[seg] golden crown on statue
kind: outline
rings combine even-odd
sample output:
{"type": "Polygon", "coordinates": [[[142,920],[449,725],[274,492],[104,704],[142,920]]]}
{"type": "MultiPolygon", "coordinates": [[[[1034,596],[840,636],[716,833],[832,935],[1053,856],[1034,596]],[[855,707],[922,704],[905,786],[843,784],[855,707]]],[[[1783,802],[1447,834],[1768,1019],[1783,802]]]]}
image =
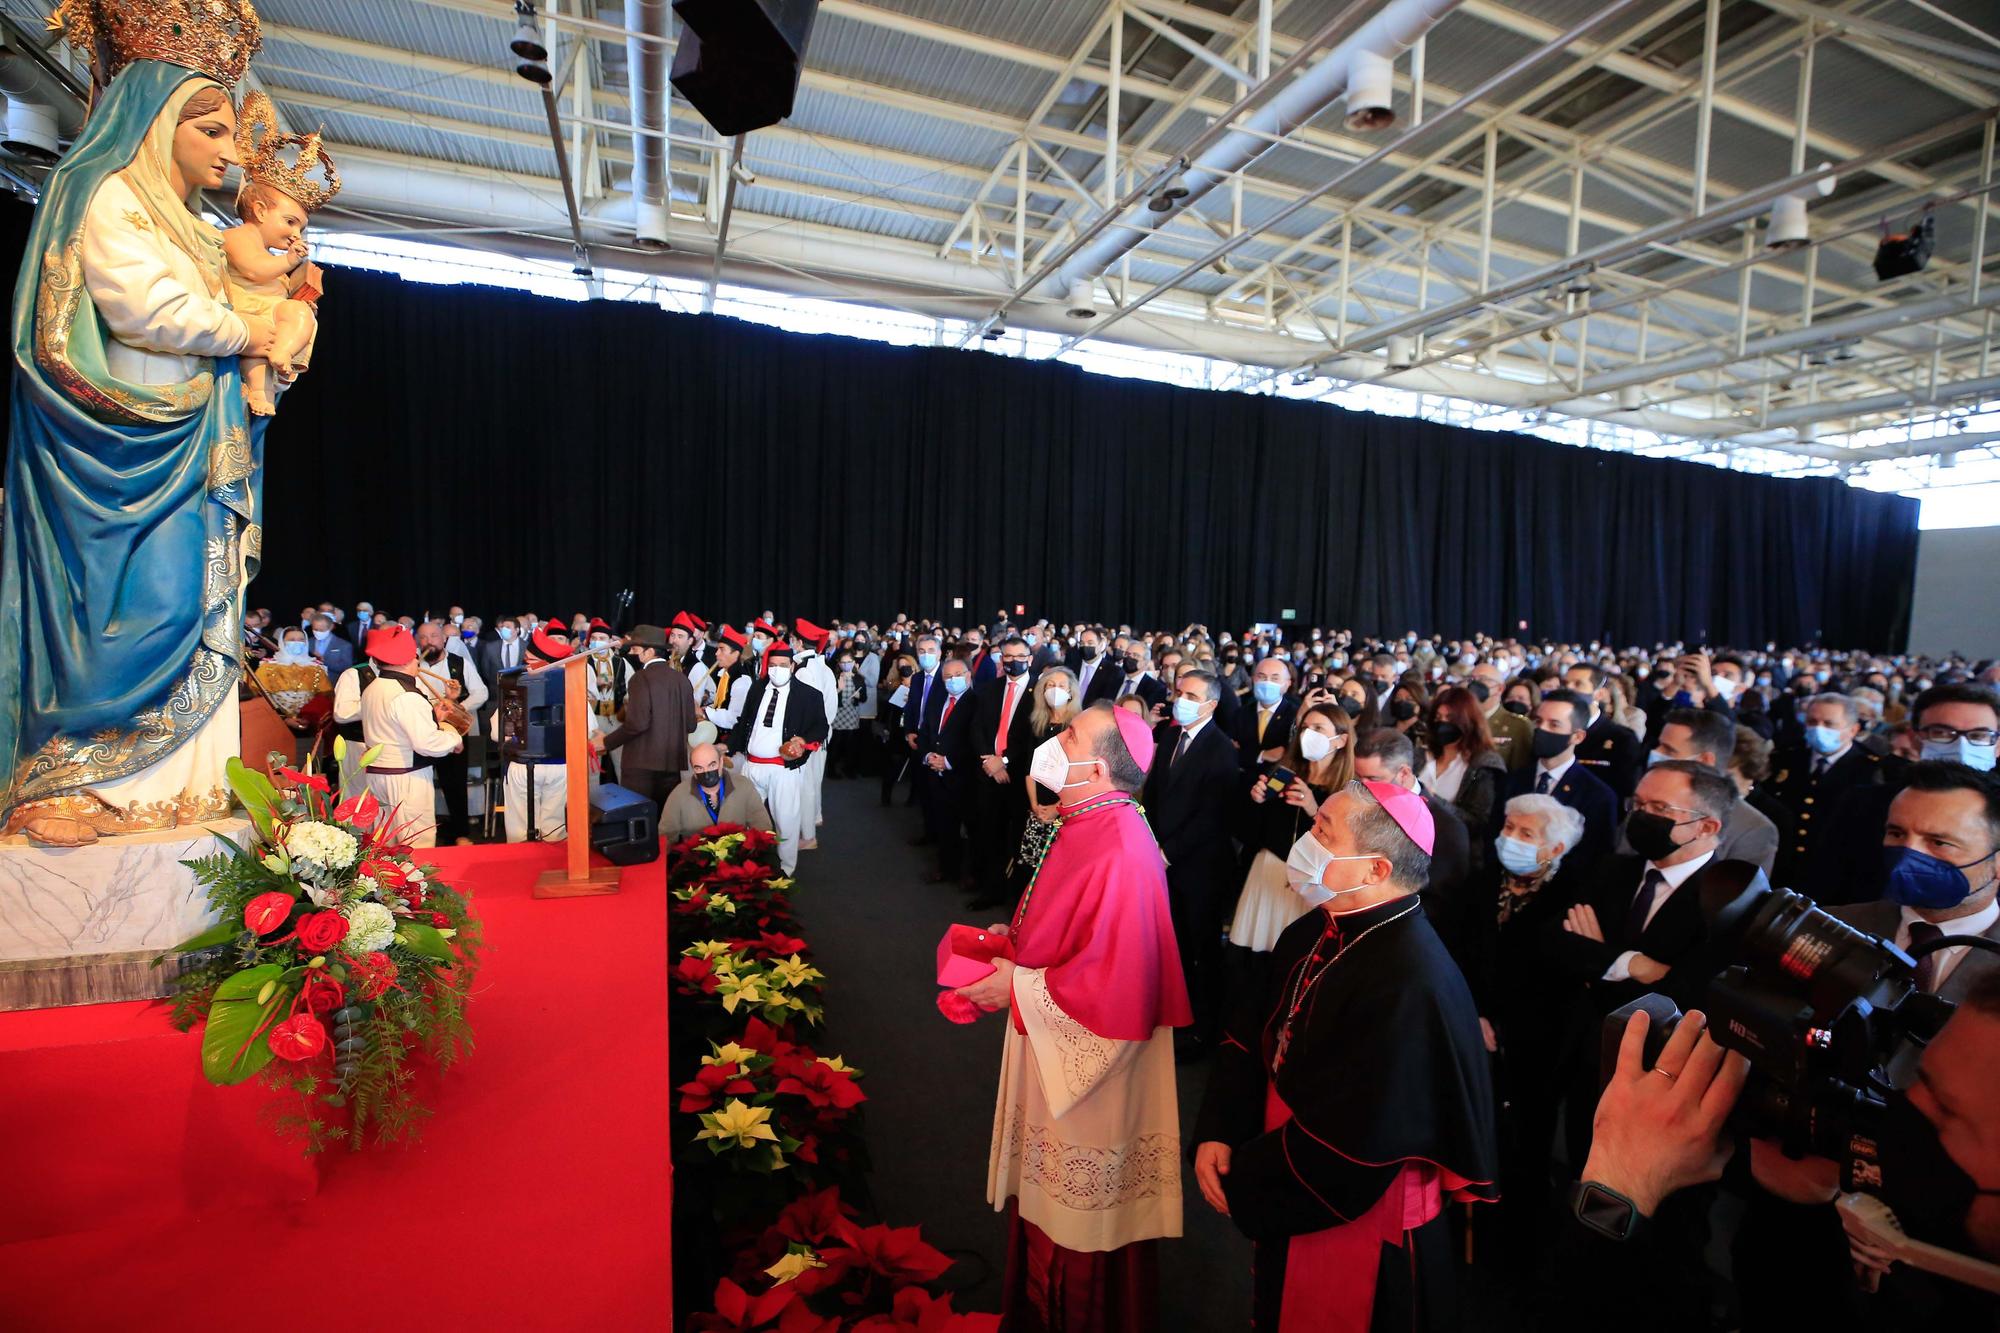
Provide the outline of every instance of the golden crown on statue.
{"type": "Polygon", "coordinates": [[[320,209],[340,191],[340,176],[318,133],[301,135],[280,130],[274,105],[260,90],[246,96],[240,113],[237,145],[247,179],[274,188],[297,200],[310,212],[320,209]],[[289,146],[298,149],[295,160],[289,165],[280,154],[289,146]],[[324,174],[324,184],[313,178],[316,171],[324,174]]]}
{"type": "Polygon", "coordinates": [[[261,44],[261,25],[251,0],[61,0],[49,20],[91,63],[104,83],[134,61],[153,60],[193,69],[232,88],[243,77],[261,44]],[[108,68],[99,67],[108,58],[108,68]]]}

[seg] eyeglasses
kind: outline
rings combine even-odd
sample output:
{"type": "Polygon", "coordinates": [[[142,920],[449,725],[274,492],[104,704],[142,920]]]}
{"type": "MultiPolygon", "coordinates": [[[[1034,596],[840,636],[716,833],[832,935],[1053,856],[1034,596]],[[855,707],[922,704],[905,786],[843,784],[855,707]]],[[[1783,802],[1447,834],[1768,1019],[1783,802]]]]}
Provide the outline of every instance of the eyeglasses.
{"type": "Polygon", "coordinates": [[[1676,814],[1685,816],[1692,821],[1710,817],[1703,812],[1656,801],[1644,800],[1635,797],[1626,799],[1623,803],[1623,810],[1628,814],[1636,812],[1649,814],[1664,818],[1671,818],[1676,814]]]}
{"type": "Polygon", "coordinates": [[[1957,729],[1943,724],[1933,724],[1917,729],[1917,734],[1924,740],[1942,743],[1950,743],[1962,738],[1976,745],[1994,745],[2000,738],[2000,731],[1990,727],[1983,727],[1968,729],[1957,729]]]}

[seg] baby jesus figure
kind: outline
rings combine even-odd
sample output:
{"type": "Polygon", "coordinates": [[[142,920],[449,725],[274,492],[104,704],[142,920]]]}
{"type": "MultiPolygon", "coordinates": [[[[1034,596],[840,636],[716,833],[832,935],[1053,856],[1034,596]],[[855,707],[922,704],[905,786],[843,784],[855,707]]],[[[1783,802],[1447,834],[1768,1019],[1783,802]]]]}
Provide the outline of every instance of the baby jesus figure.
{"type": "Polygon", "coordinates": [[[222,233],[232,308],[270,317],[277,333],[269,358],[243,357],[241,363],[246,399],[251,413],[270,416],[276,411],[271,375],[288,384],[306,369],[317,329],[316,304],[320,294],[320,271],[309,262],[304,234],[309,216],[340,191],[339,175],[319,136],[281,133],[274,108],[262,92],[254,92],[245,100],[239,121],[238,147],[245,178],[235,205],[242,224],[222,233]],[[281,155],[287,147],[297,151],[291,163],[281,155]]]}
{"type": "Polygon", "coordinates": [[[276,411],[268,380],[272,371],[287,384],[306,368],[317,325],[313,301],[318,293],[306,281],[318,271],[307,262],[308,251],[304,236],[308,213],[304,205],[274,186],[251,179],[240,190],[236,206],[243,223],[222,233],[232,307],[238,312],[262,314],[272,319],[277,335],[269,358],[245,357],[240,361],[249,409],[257,415],[271,415],[276,411]],[[310,292],[309,299],[298,299],[300,292],[310,292]]]}

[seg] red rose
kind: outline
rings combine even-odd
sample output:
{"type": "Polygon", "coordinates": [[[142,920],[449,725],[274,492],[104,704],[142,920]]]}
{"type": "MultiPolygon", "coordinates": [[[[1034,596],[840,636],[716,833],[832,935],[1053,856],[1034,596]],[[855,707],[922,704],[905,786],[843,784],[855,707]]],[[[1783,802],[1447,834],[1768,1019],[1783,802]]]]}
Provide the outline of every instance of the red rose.
{"type": "Polygon", "coordinates": [[[398,974],[397,964],[384,953],[376,952],[357,957],[350,955],[348,961],[351,979],[360,998],[371,1001],[381,996],[391,986],[398,974]]]}
{"type": "Polygon", "coordinates": [[[440,929],[449,928],[450,920],[448,916],[442,912],[432,911],[430,915],[430,923],[435,927],[440,929]]]}
{"type": "Polygon", "coordinates": [[[327,1034],[321,1022],[310,1014],[298,1014],[273,1026],[267,1035],[268,1044],[274,1056],[290,1061],[304,1061],[319,1053],[327,1045],[327,1034]]]}
{"type": "Polygon", "coordinates": [[[331,977],[315,972],[309,974],[303,990],[303,1003],[305,1008],[315,1014],[329,1013],[341,1007],[345,1001],[345,991],[342,984],[331,977]]]}
{"type": "Polygon", "coordinates": [[[314,953],[321,953],[336,947],[348,934],[348,923],[338,912],[322,911],[304,915],[297,924],[297,937],[301,948],[314,953]]]}
{"type": "Polygon", "coordinates": [[[268,934],[277,929],[287,918],[296,899],[288,893],[274,891],[257,895],[246,904],[244,911],[245,924],[253,932],[260,935],[268,934]]]}

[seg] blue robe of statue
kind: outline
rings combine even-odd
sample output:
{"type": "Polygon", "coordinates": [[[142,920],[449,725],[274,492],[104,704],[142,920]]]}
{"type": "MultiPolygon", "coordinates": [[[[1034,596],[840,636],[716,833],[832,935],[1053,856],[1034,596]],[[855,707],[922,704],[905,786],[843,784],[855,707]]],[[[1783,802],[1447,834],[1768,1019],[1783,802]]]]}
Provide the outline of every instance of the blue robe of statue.
{"type": "Polygon", "coordinates": [[[220,234],[203,222],[176,215],[164,168],[179,107],[209,79],[179,66],[140,60],[118,73],[44,191],[16,286],[13,322],[14,380],[5,490],[4,569],[0,569],[0,819],[41,810],[77,814],[86,789],[129,799],[199,736],[205,772],[128,810],[126,828],[159,827],[218,814],[219,745],[233,752],[241,641],[241,589],[260,560],[259,475],[265,419],[248,418],[235,355],[200,354],[201,347],[241,346],[240,323],[222,307],[220,234]],[[161,311],[156,334],[115,333],[92,293],[90,226],[105,226],[99,195],[125,202],[121,243],[143,262],[147,244],[202,281],[178,296],[155,274],[142,298],[161,311]],[[134,349],[185,356],[193,372],[180,383],[141,383],[115,376],[111,367],[145,359],[134,349]],[[203,336],[176,342],[172,322],[192,309],[209,322],[203,336]]]}

